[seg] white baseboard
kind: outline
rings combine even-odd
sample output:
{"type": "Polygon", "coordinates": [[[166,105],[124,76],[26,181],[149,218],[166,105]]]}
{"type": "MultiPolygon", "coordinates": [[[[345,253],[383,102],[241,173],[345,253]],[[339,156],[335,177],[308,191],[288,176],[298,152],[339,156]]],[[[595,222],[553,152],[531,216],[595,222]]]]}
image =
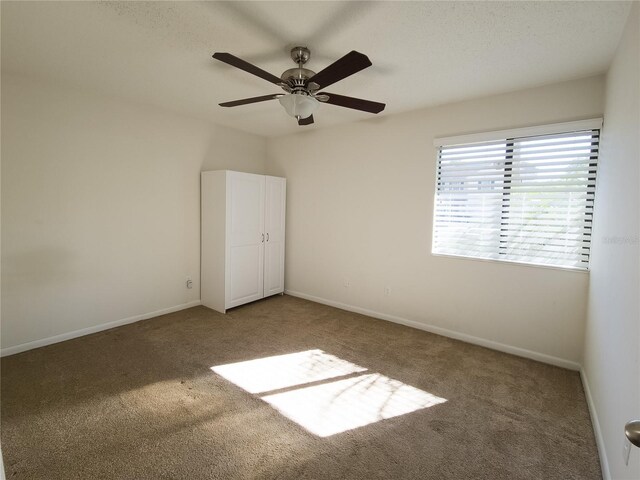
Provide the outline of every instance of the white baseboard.
{"type": "Polygon", "coordinates": [[[289,290],[285,290],[286,294],[349,311],[400,324],[469,343],[530,359],[572,370],[578,371],[582,368],[577,362],[504,344],[486,339],[439,327],[407,319],[393,315],[383,313],[318,297],[300,292],[289,290]]]}
{"type": "Polygon", "coordinates": [[[584,391],[593,427],[598,451],[599,454],[603,480],[611,480],[611,476],[608,463],[607,454],[605,448],[605,444],[593,399],[591,393],[586,373],[582,367],[580,370],[580,374],[584,391]]]}
{"type": "Polygon", "coordinates": [[[2,453],[0,447],[0,480],[6,480],[5,472],[4,467],[2,453]]]}
{"type": "Polygon", "coordinates": [[[109,329],[123,325],[182,310],[202,304],[200,300],[190,302],[155,311],[126,318],[102,324],[77,330],[34,341],[29,342],[10,347],[4,348],[0,350],[0,356],[2,357],[19,353],[29,350],[60,342],[109,329]]]}

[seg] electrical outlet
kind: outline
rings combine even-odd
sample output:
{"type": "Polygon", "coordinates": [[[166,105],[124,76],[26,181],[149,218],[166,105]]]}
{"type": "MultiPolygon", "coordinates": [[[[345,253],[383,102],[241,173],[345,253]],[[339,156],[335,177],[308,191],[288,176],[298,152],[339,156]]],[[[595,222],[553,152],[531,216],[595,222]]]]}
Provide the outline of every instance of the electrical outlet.
{"type": "Polygon", "coordinates": [[[191,278],[190,276],[186,278],[186,288],[188,289],[192,289],[193,285],[193,283],[191,278]]]}
{"type": "Polygon", "coordinates": [[[349,279],[345,278],[343,282],[343,284],[344,288],[348,288],[350,287],[350,283],[349,279]]]}
{"type": "Polygon", "coordinates": [[[384,292],[385,296],[390,296],[391,294],[391,287],[387,286],[384,288],[384,292]]]}
{"type": "Polygon", "coordinates": [[[629,462],[630,453],[631,449],[631,443],[625,435],[623,451],[623,458],[626,466],[629,462]]]}

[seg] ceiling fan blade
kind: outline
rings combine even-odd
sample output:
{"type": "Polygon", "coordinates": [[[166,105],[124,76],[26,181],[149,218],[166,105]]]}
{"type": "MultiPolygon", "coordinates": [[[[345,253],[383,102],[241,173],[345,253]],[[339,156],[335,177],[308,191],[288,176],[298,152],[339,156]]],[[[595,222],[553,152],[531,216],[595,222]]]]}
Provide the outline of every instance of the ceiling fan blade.
{"type": "Polygon", "coordinates": [[[313,114],[308,117],[303,119],[299,119],[298,122],[299,126],[303,126],[313,124],[314,122],[313,114]]]}
{"type": "Polygon", "coordinates": [[[334,94],[327,92],[321,92],[317,95],[325,95],[329,98],[323,103],[326,103],[339,106],[364,111],[376,114],[384,110],[386,104],[362,99],[334,94]]]}
{"type": "Polygon", "coordinates": [[[284,94],[271,94],[273,95],[268,95],[256,97],[247,98],[239,100],[220,103],[219,106],[226,107],[232,107],[236,106],[249,104],[271,100],[281,97],[284,94]]]}
{"type": "Polygon", "coordinates": [[[223,52],[216,52],[213,56],[213,58],[250,73],[275,84],[280,84],[283,82],[280,78],[265,71],[256,66],[249,63],[229,53],[223,52]]]}
{"type": "Polygon", "coordinates": [[[319,85],[319,88],[324,88],[364,69],[373,65],[367,56],[356,51],[352,51],[322,70],[309,79],[309,82],[314,82],[319,85]]]}

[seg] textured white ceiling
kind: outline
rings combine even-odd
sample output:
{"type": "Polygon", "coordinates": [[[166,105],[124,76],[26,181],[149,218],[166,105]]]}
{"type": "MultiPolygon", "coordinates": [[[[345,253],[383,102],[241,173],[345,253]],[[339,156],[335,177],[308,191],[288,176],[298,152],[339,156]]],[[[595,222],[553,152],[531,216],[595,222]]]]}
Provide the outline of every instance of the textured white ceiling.
{"type": "Polygon", "coordinates": [[[369,55],[373,66],[328,88],[331,92],[388,103],[384,115],[423,107],[603,73],[609,65],[630,7],[630,2],[598,1],[562,2],[122,2],[1,2],[2,71],[37,76],[89,90],[161,107],[261,135],[272,136],[369,118],[370,114],[323,104],[315,116],[316,125],[299,128],[276,101],[232,108],[218,107],[216,103],[279,92],[279,88],[261,79],[211,59],[215,51],[230,52],[278,76],[293,65],[288,49],[300,43],[313,51],[308,67],[317,72],[352,49],[369,55]]]}

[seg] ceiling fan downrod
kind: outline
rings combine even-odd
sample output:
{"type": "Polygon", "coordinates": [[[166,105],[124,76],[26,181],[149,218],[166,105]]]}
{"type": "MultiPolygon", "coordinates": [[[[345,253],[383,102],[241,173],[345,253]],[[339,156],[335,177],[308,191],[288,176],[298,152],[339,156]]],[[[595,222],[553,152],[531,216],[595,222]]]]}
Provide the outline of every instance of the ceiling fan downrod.
{"type": "Polygon", "coordinates": [[[282,88],[289,93],[294,93],[306,95],[310,95],[319,89],[318,85],[312,82],[308,82],[316,73],[302,66],[310,59],[310,51],[307,47],[297,46],[292,48],[290,54],[292,59],[299,67],[289,69],[282,73],[281,78],[283,82],[282,88]]]}

